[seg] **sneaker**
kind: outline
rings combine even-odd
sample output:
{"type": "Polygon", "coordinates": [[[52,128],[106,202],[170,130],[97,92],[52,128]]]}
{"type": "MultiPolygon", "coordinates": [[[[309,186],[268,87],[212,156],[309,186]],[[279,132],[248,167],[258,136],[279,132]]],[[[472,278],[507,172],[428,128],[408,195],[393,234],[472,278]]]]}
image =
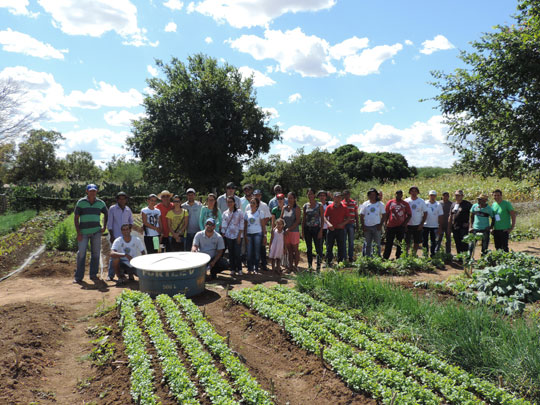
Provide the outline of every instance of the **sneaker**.
{"type": "Polygon", "coordinates": [[[94,276],[90,276],[90,279],[93,281],[98,281],[99,279],[100,278],[96,275],[94,276]]]}
{"type": "Polygon", "coordinates": [[[107,276],[106,281],[110,282],[114,282],[115,281],[114,277],[108,277],[107,276]]]}
{"type": "Polygon", "coordinates": [[[82,282],[82,280],[80,280],[74,279],[72,283],[75,284],[81,284],[82,282]]]}

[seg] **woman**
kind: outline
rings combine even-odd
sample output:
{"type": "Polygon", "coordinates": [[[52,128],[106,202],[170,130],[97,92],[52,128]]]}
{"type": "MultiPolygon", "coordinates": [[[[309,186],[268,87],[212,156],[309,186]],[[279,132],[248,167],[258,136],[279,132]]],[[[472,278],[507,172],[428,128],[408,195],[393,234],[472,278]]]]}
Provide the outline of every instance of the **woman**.
{"type": "Polygon", "coordinates": [[[244,228],[244,215],[236,206],[234,197],[230,196],[226,198],[228,209],[222,214],[222,220],[221,233],[224,238],[227,249],[229,253],[229,259],[231,271],[233,275],[241,275],[242,273],[241,249],[242,241],[242,236],[244,228]]]}
{"type": "Polygon", "coordinates": [[[166,218],[170,232],[169,237],[169,241],[171,249],[174,252],[184,250],[184,240],[188,222],[188,211],[183,209],[181,205],[182,201],[178,195],[174,195],[172,201],[174,208],[167,212],[166,218]]]}
{"type": "Polygon", "coordinates": [[[299,231],[299,225],[301,221],[301,211],[296,202],[296,196],[294,192],[289,192],[287,196],[288,205],[284,207],[280,217],[285,221],[285,244],[289,257],[289,272],[298,270],[299,254],[298,248],[300,236],[299,231]]]}
{"type": "Polygon", "coordinates": [[[285,195],[280,193],[276,195],[277,206],[272,209],[271,214],[271,229],[275,229],[276,225],[276,221],[281,217],[281,213],[285,205],[284,198],[285,200],[285,195]]]}
{"type": "Polygon", "coordinates": [[[217,198],[215,194],[209,193],[207,197],[206,205],[201,208],[199,219],[199,227],[201,230],[205,230],[205,225],[208,218],[212,218],[216,221],[215,231],[220,233],[220,227],[222,220],[222,214],[217,205],[217,198]]]}
{"type": "Polygon", "coordinates": [[[264,226],[264,219],[259,209],[259,201],[253,197],[250,201],[250,205],[244,215],[244,236],[246,239],[248,274],[257,274],[259,265],[261,248],[262,244],[266,245],[266,239],[267,237],[265,232],[263,232],[264,226]]]}
{"type": "Polygon", "coordinates": [[[303,207],[302,232],[302,236],[306,243],[307,251],[308,269],[312,269],[313,256],[312,251],[312,243],[314,243],[317,256],[317,271],[320,271],[322,256],[322,242],[323,230],[322,228],[324,213],[322,204],[315,200],[315,191],[309,188],[307,193],[308,201],[303,207]]]}

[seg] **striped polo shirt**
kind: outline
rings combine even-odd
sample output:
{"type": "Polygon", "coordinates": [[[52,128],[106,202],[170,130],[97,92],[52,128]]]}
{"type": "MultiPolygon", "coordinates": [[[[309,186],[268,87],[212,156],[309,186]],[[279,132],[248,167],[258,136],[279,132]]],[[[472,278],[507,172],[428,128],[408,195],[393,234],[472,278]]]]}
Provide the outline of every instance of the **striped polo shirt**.
{"type": "Polygon", "coordinates": [[[101,229],[100,218],[100,213],[107,214],[106,204],[101,200],[97,198],[96,199],[93,204],[89,202],[88,197],[83,197],[77,203],[75,209],[75,215],[79,215],[79,227],[81,234],[92,234],[99,231],[101,229]]]}

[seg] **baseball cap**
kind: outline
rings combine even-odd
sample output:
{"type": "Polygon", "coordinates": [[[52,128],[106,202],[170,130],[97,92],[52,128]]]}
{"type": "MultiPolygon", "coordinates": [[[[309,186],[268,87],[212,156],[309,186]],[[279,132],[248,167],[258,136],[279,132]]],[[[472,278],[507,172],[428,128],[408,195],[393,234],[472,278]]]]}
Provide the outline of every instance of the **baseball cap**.
{"type": "Polygon", "coordinates": [[[86,191],[90,191],[94,190],[97,191],[98,189],[98,187],[94,184],[88,184],[86,187],[86,191]]]}
{"type": "Polygon", "coordinates": [[[193,188],[189,188],[186,190],[186,194],[191,193],[195,193],[195,189],[193,188]]]}
{"type": "Polygon", "coordinates": [[[317,197],[318,197],[322,194],[326,195],[327,196],[328,196],[327,192],[324,190],[319,190],[317,193],[317,197]]]}
{"type": "Polygon", "coordinates": [[[461,190],[456,190],[455,195],[459,195],[463,196],[464,194],[463,190],[459,189],[461,190]]]}
{"type": "Polygon", "coordinates": [[[368,197],[369,195],[369,194],[374,192],[374,193],[378,194],[378,191],[374,188],[370,188],[367,193],[368,197]]]}
{"type": "Polygon", "coordinates": [[[215,220],[212,218],[208,218],[205,223],[205,224],[212,223],[210,224],[215,225],[215,220]]]}
{"type": "Polygon", "coordinates": [[[249,189],[253,189],[253,185],[251,184],[246,184],[243,186],[243,190],[249,189]]]}
{"type": "Polygon", "coordinates": [[[260,194],[261,196],[262,194],[262,193],[260,189],[256,189],[253,194],[256,195],[260,194]]]}
{"type": "Polygon", "coordinates": [[[128,197],[126,193],[122,191],[121,191],[116,194],[116,198],[119,198],[121,196],[125,196],[126,198],[128,197]]]}
{"type": "Polygon", "coordinates": [[[434,190],[430,190],[429,193],[429,195],[437,195],[437,192],[434,190]]]}
{"type": "Polygon", "coordinates": [[[409,192],[410,194],[411,190],[415,189],[417,192],[418,193],[420,193],[419,188],[416,186],[412,186],[409,188],[409,192]]]}
{"type": "Polygon", "coordinates": [[[149,194],[147,198],[149,199],[152,198],[157,198],[157,195],[155,194],[151,194],[150,195],[149,194]]]}
{"type": "Polygon", "coordinates": [[[232,188],[236,189],[236,187],[234,183],[232,182],[230,182],[226,184],[226,188],[232,188]]]}
{"type": "Polygon", "coordinates": [[[481,194],[476,198],[478,199],[482,199],[487,201],[489,198],[487,194],[481,194]]]}
{"type": "Polygon", "coordinates": [[[338,191],[337,191],[333,193],[333,197],[338,197],[342,196],[342,193],[338,191]]]}

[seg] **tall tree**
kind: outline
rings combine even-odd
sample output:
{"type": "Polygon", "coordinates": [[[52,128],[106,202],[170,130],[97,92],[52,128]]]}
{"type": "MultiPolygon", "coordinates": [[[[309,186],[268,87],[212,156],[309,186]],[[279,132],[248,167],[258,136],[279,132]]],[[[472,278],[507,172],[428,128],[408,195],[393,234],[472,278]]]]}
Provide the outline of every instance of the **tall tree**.
{"type": "Polygon", "coordinates": [[[164,181],[171,179],[186,180],[204,189],[221,188],[230,179],[240,180],[242,165],[263,152],[268,152],[270,143],[281,138],[277,127],[272,128],[267,125],[269,117],[257,104],[252,78],[243,79],[237,68],[227,64],[219,65],[216,59],[197,54],[188,58],[187,65],[174,57],[169,65],[159,60],[155,62],[166,78],[150,78],[147,82],[151,90],[144,100],[146,116],[134,122],[133,136],[127,139],[128,146],[141,160],[147,171],[151,171],[155,180],[164,181]]]}
{"type": "Polygon", "coordinates": [[[113,155],[111,161],[107,162],[104,176],[107,181],[118,184],[126,184],[133,185],[142,181],[143,179],[143,169],[140,163],[133,159],[128,159],[124,156],[117,157],[113,155]]]}
{"type": "Polygon", "coordinates": [[[519,0],[515,24],[495,27],[495,32],[486,34],[478,41],[472,42],[473,52],[462,51],[460,57],[466,66],[451,73],[432,72],[436,80],[433,84],[441,93],[435,97],[449,127],[448,140],[451,147],[461,155],[460,170],[473,170],[486,175],[493,174],[518,178],[525,173],[534,173],[540,182],[540,0],[519,0]]]}
{"type": "Polygon", "coordinates": [[[80,182],[81,181],[90,181],[94,183],[98,182],[102,175],[101,170],[94,162],[92,154],[86,151],[75,151],[65,156],[64,167],[66,178],[72,181],[80,182]]]}
{"type": "Polygon", "coordinates": [[[25,133],[39,117],[30,112],[23,112],[21,108],[24,102],[25,91],[21,88],[19,84],[11,79],[0,80],[0,144],[8,142],[25,133]]]}

